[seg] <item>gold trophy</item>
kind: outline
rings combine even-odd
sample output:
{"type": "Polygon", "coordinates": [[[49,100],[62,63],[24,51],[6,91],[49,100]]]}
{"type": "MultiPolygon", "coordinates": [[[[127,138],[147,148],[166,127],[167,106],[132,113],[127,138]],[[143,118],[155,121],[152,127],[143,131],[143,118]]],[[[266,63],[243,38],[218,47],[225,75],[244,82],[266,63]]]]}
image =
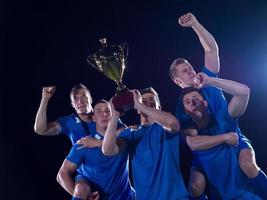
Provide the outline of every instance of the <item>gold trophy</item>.
{"type": "Polygon", "coordinates": [[[116,82],[117,86],[115,97],[113,97],[112,102],[116,110],[122,113],[124,113],[132,108],[133,108],[134,103],[133,99],[133,95],[122,82],[122,79],[125,68],[126,61],[128,54],[128,47],[127,43],[122,43],[119,45],[108,44],[106,38],[100,39],[101,46],[94,54],[87,57],[87,62],[99,71],[106,75],[107,77],[116,82]]]}

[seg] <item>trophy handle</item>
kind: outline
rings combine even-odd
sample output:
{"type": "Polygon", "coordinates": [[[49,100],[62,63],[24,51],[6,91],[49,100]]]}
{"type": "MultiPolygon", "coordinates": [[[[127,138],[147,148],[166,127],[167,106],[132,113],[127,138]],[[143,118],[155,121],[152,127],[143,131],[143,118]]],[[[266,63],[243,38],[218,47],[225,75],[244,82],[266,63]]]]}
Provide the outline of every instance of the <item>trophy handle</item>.
{"type": "Polygon", "coordinates": [[[127,60],[129,51],[128,44],[125,42],[124,42],[119,45],[119,46],[122,51],[124,55],[123,56],[124,59],[127,60]]]}
{"type": "Polygon", "coordinates": [[[94,58],[92,55],[89,55],[86,60],[88,63],[99,71],[101,71],[99,67],[98,67],[94,58]]]}

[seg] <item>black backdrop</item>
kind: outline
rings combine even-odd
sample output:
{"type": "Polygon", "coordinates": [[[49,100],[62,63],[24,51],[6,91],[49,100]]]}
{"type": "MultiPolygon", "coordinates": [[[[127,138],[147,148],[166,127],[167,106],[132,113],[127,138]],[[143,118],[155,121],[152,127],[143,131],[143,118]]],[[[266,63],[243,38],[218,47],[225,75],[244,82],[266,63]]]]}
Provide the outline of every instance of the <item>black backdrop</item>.
{"type": "MultiPolygon", "coordinates": [[[[53,120],[62,115],[72,113],[68,94],[72,85],[81,82],[88,86],[95,100],[102,98],[108,99],[115,93],[115,84],[87,64],[85,60],[88,54],[94,51],[98,45],[98,38],[105,36],[114,43],[127,42],[130,49],[127,67],[124,78],[124,83],[130,88],[140,89],[145,87],[152,86],[159,92],[164,110],[174,113],[178,90],[168,77],[168,68],[173,59],[177,57],[185,57],[199,70],[204,62],[204,53],[196,35],[190,28],[183,28],[177,25],[177,20],[180,15],[190,11],[196,15],[199,20],[214,36],[219,46],[221,62],[221,77],[238,81],[247,84],[251,89],[251,99],[247,110],[240,120],[240,127],[251,140],[256,151],[258,164],[267,172],[266,152],[264,148],[267,137],[266,119],[267,115],[265,103],[267,98],[267,70],[266,66],[267,38],[267,3],[263,1],[249,1],[245,0],[229,1],[213,1],[209,0],[197,1],[186,0],[174,1],[89,1],[55,1],[12,0],[1,3],[2,46],[1,53],[3,60],[1,67],[1,81],[2,85],[1,108],[1,134],[0,138],[1,154],[1,195],[9,199],[66,199],[71,197],[56,183],[56,174],[64,158],[67,154],[71,146],[67,137],[41,137],[33,132],[33,125],[36,112],[40,102],[42,86],[52,84],[56,85],[56,92],[49,105],[48,114],[48,119],[53,120]]],[[[187,151],[182,151],[181,159],[183,172],[187,176],[187,162],[190,156],[187,151]]],[[[128,117],[123,120],[127,123],[133,124],[138,122],[138,117],[133,113],[129,113],[128,117]]]]}

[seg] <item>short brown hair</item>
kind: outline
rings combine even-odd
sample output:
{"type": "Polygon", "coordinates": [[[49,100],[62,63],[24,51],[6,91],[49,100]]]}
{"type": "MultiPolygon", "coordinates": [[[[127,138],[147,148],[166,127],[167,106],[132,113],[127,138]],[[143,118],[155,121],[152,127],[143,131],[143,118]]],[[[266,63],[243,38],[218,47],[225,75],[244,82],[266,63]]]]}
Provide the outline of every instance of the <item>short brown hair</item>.
{"type": "Polygon", "coordinates": [[[156,99],[158,102],[159,106],[161,106],[161,105],[158,93],[157,93],[153,87],[147,87],[149,88],[145,88],[141,90],[140,91],[141,95],[145,94],[150,93],[155,95],[156,99]]]}
{"type": "Polygon", "coordinates": [[[72,94],[76,91],[80,89],[83,89],[87,91],[90,97],[89,101],[90,100],[91,103],[93,100],[91,94],[89,90],[84,84],[80,83],[75,85],[71,88],[70,94],[70,98],[72,94]]]}
{"type": "Polygon", "coordinates": [[[186,59],[180,58],[176,58],[172,63],[170,66],[169,71],[169,75],[172,80],[174,80],[175,76],[175,75],[177,72],[176,66],[180,64],[182,64],[188,62],[186,59]]]}

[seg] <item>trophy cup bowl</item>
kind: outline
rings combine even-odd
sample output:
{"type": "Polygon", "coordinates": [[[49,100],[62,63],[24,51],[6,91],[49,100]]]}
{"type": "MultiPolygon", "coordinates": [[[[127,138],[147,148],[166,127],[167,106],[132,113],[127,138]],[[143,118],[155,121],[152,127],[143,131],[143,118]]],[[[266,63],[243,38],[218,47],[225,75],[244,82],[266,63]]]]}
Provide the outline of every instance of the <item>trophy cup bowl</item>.
{"type": "Polygon", "coordinates": [[[87,62],[92,66],[112,80],[117,84],[116,95],[111,99],[115,109],[121,113],[124,113],[133,108],[134,103],[133,99],[133,95],[126,86],[122,83],[122,79],[128,54],[128,47],[127,43],[122,43],[119,45],[107,44],[106,38],[100,39],[101,45],[100,47],[94,54],[87,57],[87,62]]]}

